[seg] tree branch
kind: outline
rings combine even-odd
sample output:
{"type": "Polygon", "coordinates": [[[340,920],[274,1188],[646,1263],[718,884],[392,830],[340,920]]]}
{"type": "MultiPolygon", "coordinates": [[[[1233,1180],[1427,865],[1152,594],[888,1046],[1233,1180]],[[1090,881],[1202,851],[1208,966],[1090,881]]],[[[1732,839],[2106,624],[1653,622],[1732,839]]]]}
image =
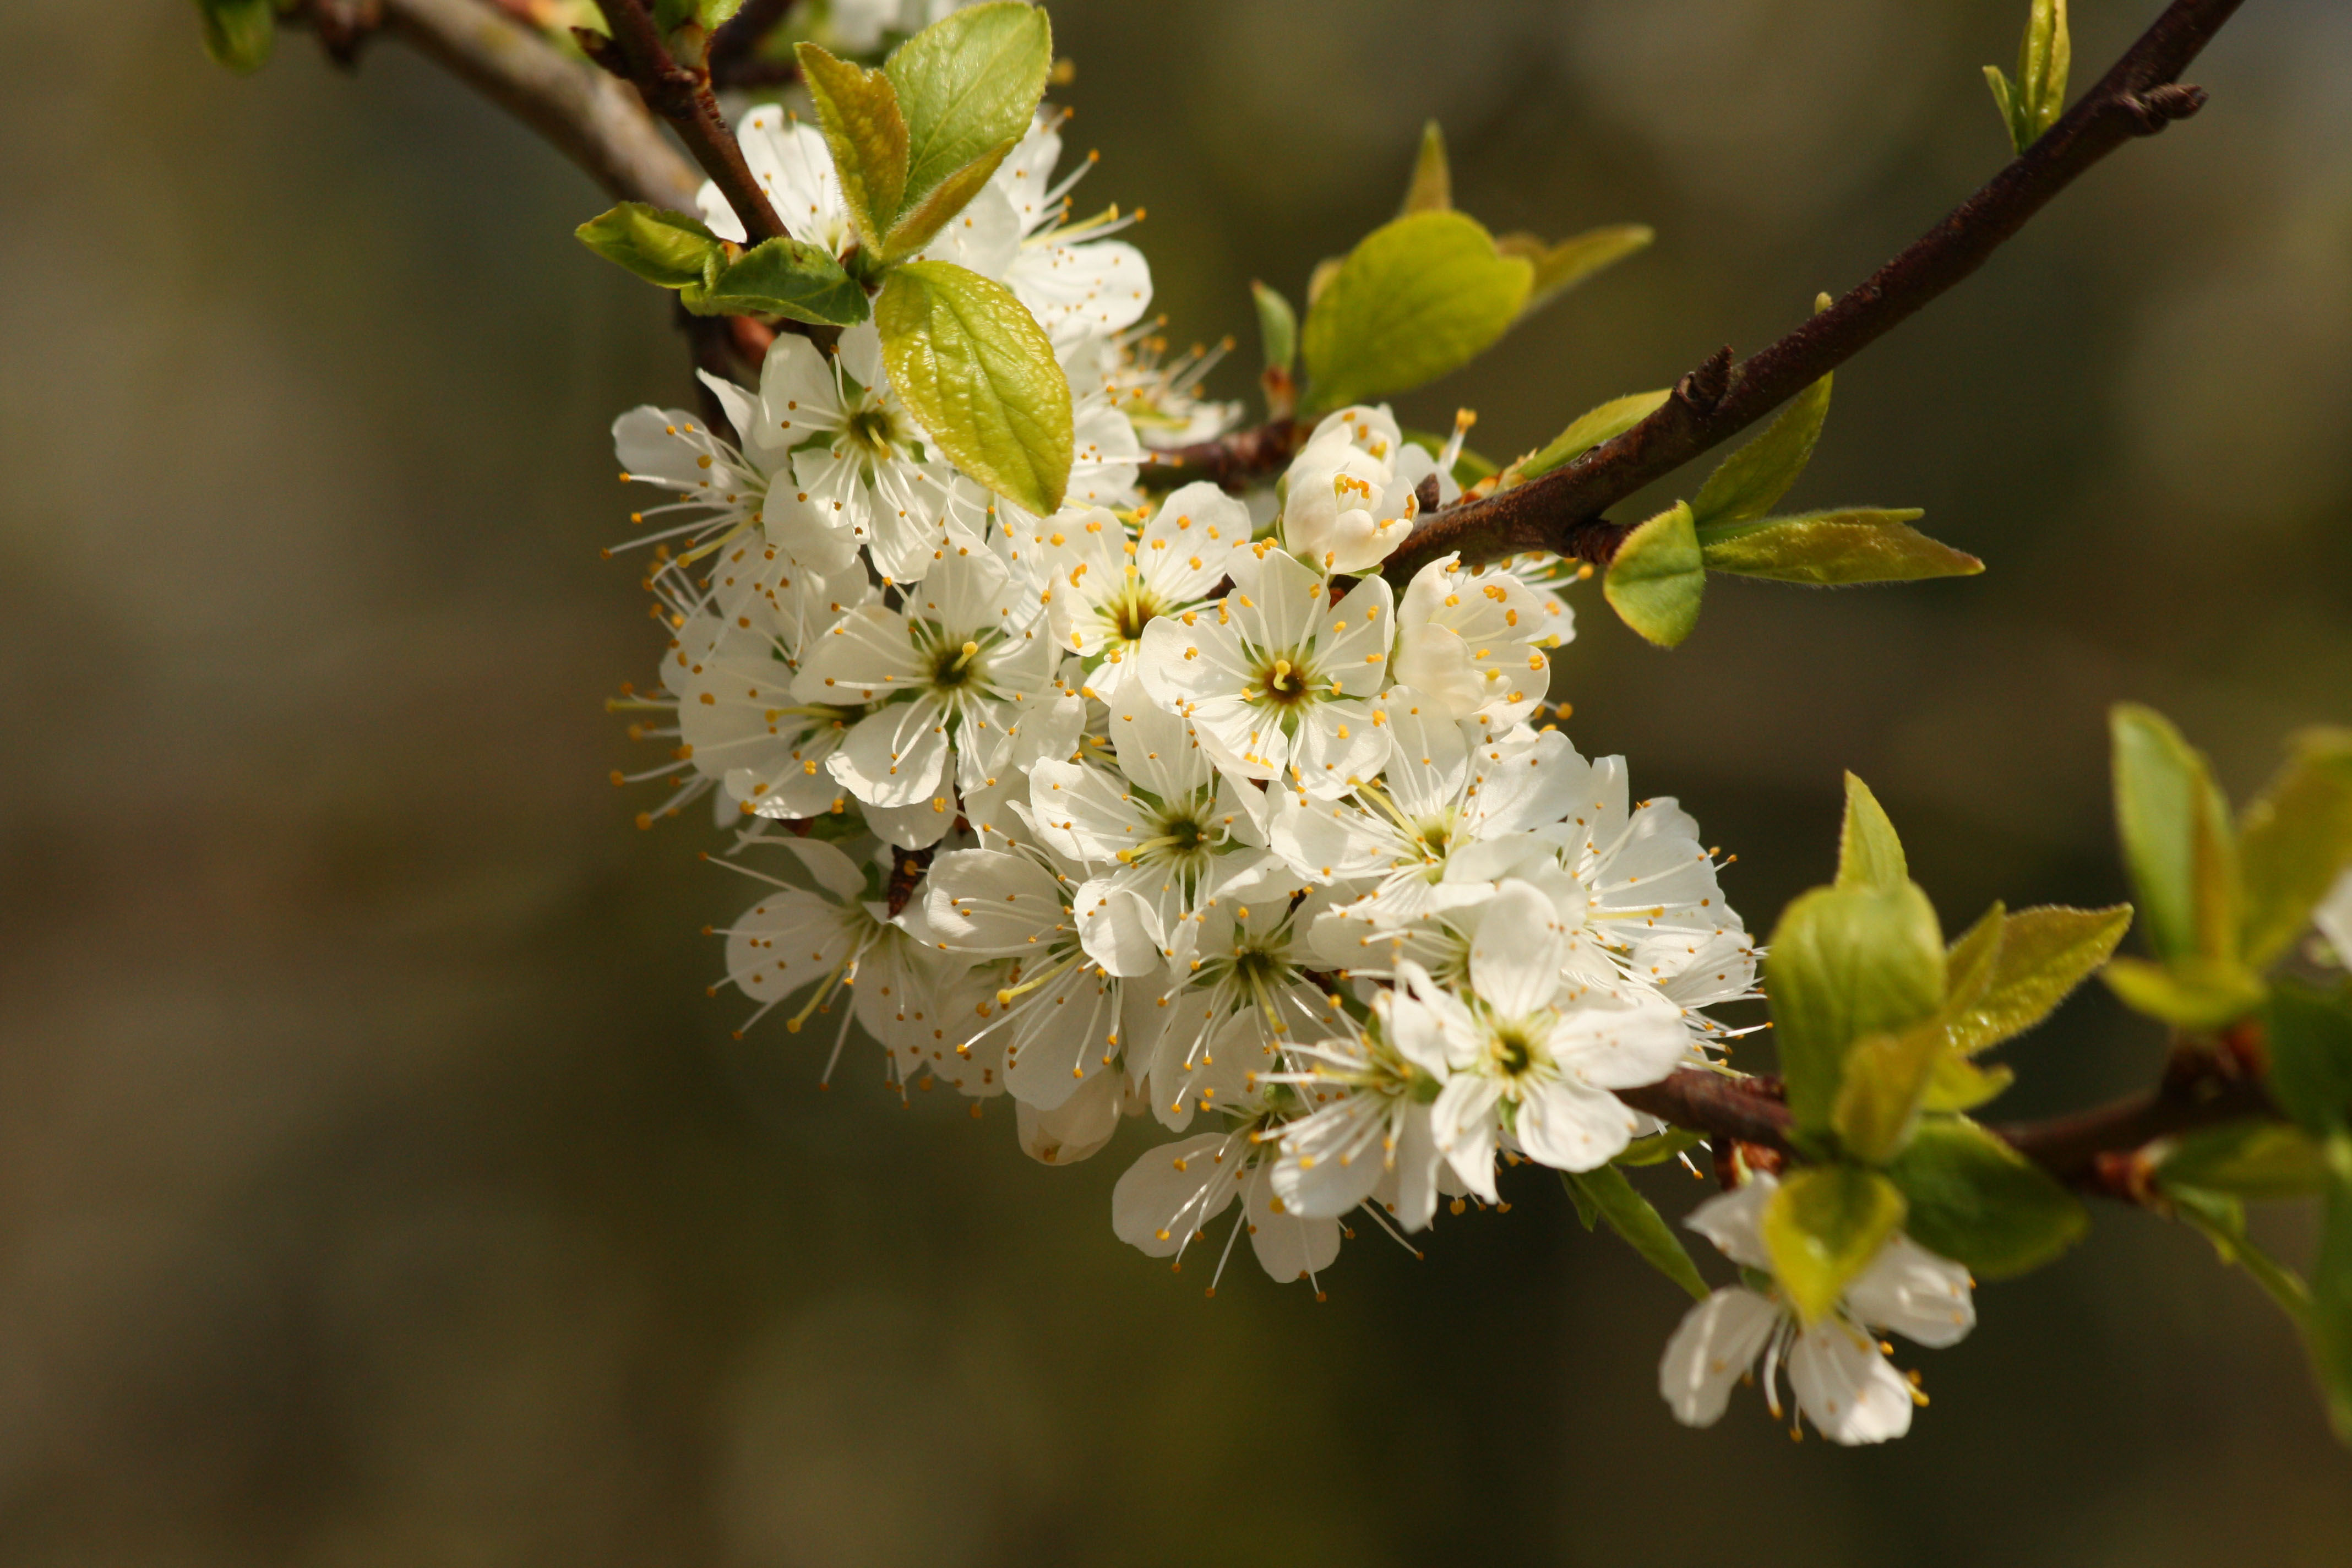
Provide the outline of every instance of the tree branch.
{"type": "Polygon", "coordinates": [[[1210,480],[1236,494],[1284,470],[1308,430],[1291,418],[1283,418],[1211,440],[1149,453],[1141,481],[1157,490],[1199,480],[1210,480]]]}
{"type": "Polygon", "coordinates": [[[681,65],[674,58],[643,0],[596,0],[611,31],[609,39],[583,29],[575,32],[593,58],[635,87],[648,109],[670,123],[698,163],[716,184],[753,242],[789,237],[758,179],[753,175],[712,94],[707,70],[681,65]]]}
{"type": "Polygon", "coordinates": [[[690,208],[699,181],[624,85],[566,57],[538,35],[480,0],[378,0],[382,25],[532,126],[614,196],[673,208],[690,208]]]}
{"type": "Polygon", "coordinates": [[[797,64],[788,60],[764,58],[759,47],[796,5],[798,0],[748,0],[734,16],[713,34],[706,65],[714,87],[776,87],[798,80],[797,64]]]}
{"type": "Polygon", "coordinates": [[[1842,363],[1971,273],[2060,191],[2117,147],[2194,113],[2206,101],[2203,90],[2175,80],[2240,5],[2242,0],[2175,0],[2094,89],[2039,140],[1943,221],[1842,299],[1710,385],[1703,369],[1685,377],[1672,396],[1643,422],[1559,469],[1522,485],[1430,514],[1385,564],[1385,575],[1402,582],[1426,563],[1454,551],[1472,563],[1537,550],[1606,563],[1627,530],[1601,520],[1601,511],[1761,419],[1804,387],[1842,363]]]}

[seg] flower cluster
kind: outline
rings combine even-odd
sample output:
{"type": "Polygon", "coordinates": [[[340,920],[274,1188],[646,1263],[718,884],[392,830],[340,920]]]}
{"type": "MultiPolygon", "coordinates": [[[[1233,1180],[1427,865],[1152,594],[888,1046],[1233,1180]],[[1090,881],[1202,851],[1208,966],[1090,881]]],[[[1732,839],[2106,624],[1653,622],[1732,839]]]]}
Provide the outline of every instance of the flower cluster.
{"type": "MultiPolygon", "coordinates": [[[[1434,562],[1394,585],[1381,572],[1422,510],[1456,498],[1455,453],[1408,441],[1385,406],[1341,407],[1314,426],[1276,495],[1242,500],[1199,482],[1155,497],[1140,486],[1152,447],[1222,432],[1234,411],[1195,396],[1205,355],[1163,366],[1147,324],[1150,274],[1115,217],[1071,223],[1055,117],[1046,111],[934,250],[1008,287],[1045,329],[1075,391],[1076,457],[1063,507],[1034,517],[954,468],[894,393],[871,325],[849,328],[830,349],[790,331],[774,339],[756,390],[705,376],[731,435],[679,410],[634,409],[614,427],[625,478],[668,491],[648,583],[671,637],[644,734],[675,742],[667,815],[708,794],[762,895],[725,929],[727,983],[792,1031],[831,1016],[828,1079],[856,1023],[901,1093],[943,1085],[976,1100],[1010,1096],[1023,1149],[1053,1164],[1090,1157],[1131,1117],[1165,1133],[1118,1182],[1112,1224],[1122,1239],[1178,1267],[1197,1242],[1216,1250],[1211,1291],[1241,1236],[1275,1279],[1317,1280],[1359,1211],[1398,1238],[1431,1226],[1442,1199],[1498,1204],[1501,1163],[1591,1173],[1664,1129],[1616,1094],[1708,1063],[1730,1033],[1705,1009],[1755,994],[1756,953],[1691,818],[1670,798],[1634,799],[1622,758],[1585,759],[1544,715],[1552,651],[1572,636],[1572,616],[1543,570],[1434,562]]],[[[745,157],[796,233],[846,250],[854,235],[823,136],[771,108],[745,120],[745,157]]],[[[1687,1420],[1720,1410],[1724,1369],[1787,1336],[1766,1297],[1729,1292],[1699,1310],[1668,1354],[1668,1396],[1687,1420]]],[[[1814,1328],[1790,1352],[1801,1403],[1831,1436],[1884,1436],[1896,1417],[1878,1377],[1814,1328]],[[1816,1388],[1867,1381],[1867,1415],[1816,1388]]],[[[1855,1320],[1909,1326],[1880,1308],[1865,1279],[1855,1320]]],[[[711,228],[740,235],[720,196],[704,192],[711,228]]],[[[1717,1202],[1747,1215],[1765,1191],[1760,1182],[1717,1202]]]]}

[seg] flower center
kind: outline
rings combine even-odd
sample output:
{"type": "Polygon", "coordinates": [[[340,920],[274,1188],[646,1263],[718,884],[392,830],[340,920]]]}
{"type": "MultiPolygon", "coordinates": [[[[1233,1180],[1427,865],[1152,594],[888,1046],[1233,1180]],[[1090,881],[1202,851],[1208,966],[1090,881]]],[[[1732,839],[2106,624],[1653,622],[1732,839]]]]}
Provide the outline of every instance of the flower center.
{"type": "Polygon", "coordinates": [[[1244,696],[1247,700],[1269,703],[1284,709],[1295,708],[1307,701],[1312,678],[1307,670],[1292,663],[1287,657],[1276,657],[1261,667],[1244,696]]]}
{"type": "Polygon", "coordinates": [[[1514,1022],[1494,1026],[1489,1037],[1487,1049],[1490,1060],[1500,1076],[1514,1079],[1525,1076],[1535,1064],[1535,1044],[1532,1035],[1523,1024],[1514,1022]]]}
{"type": "Polygon", "coordinates": [[[897,422],[887,409],[875,405],[864,405],[849,412],[844,422],[843,434],[851,445],[868,458],[877,460],[889,460],[894,455],[894,445],[898,438],[897,422]]]}
{"type": "Polygon", "coordinates": [[[984,670],[977,659],[982,649],[976,641],[966,640],[959,644],[943,642],[932,653],[931,684],[935,689],[944,692],[956,690],[976,682],[983,677],[984,670]]]}
{"type": "Polygon", "coordinates": [[[1145,626],[1162,611],[1158,600],[1138,582],[1130,579],[1104,607],[1101,613],[1118,637],[1130,643],[1139,640],[1145,626]]]}

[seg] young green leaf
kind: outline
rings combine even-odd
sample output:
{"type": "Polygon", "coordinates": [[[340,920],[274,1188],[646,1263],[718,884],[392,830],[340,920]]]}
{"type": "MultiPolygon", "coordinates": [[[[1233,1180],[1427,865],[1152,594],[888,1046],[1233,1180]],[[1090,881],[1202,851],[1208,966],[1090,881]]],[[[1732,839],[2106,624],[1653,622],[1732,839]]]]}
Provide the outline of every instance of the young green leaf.
{"type": "Polygon", "coordinates": [[[724,247],[716,236],[697,218],[642,203],[624,203],[576,227],[575,236],[587,247],[645,279],[668,289],[683,289],[706,283],[724,267],[724,247]]]}
{"type": "Polygon", "coordinates": [[[1700,532],[1708,569],[1728,574],[1818,585],[1920,580],[1981,574],[1983,562],[1911,529],[1908,522],[1923,514],[1916,510],[1843,509],[1760,519],[1741,524],[1717,524],[1700,532]]]}
{"type": "Polygon", "coordinates": [[[1495,243],[1499,255],[1527,258],[1535,268],[1530,292],[1519,313],[1523,319],[1613,264],[1647,247],[1654,238],[1654,230],[1643,225],[1618,225],[1593,229],[1553,244],[1528,234],[1516,233],[1499,236],[1495,243]]]}
{"type": "Polygon", "coordinates": [[[2081,1204],[2050,1175],[1975,1122],[1958,1116],[1924,1117],[1909,1144],[1889,1163],[1888,1173],[1908,1202],[1907,1233],[1923,1247],[1961,1264],[1981,1278],[1997,1279],[2021,1274],[2053,1260],[2087,1230],[2088,1217],[2081,1204]]]}
{"type": "Polygon", "coordinates": [[[2071,66],[2071,41],[2065,0],[2032,0],[2028,23],[2021,42],[2016,89],[2011,100],[2017,105],[2021,153],[2050,129],[2063,110],[2071,66]]]}
{"type": "Polygon", "coordinates": [[[1251,287],[1260,329],[1265,369],[1288,373],[1292,370],[1297,352],[1297,326],[1295,311],[1282,294],[1260,282],[1253,280],[1251,287]]]}
{"type": "Polygon", "coordinates": [[[1831,396],[1832,377],[1825,375],[1798,394],[1765,432],[1733,453],[1714,469],[1691,504],[1695,521],[1703,527],[1734,523],[1762,517],[1792,487],[1809,463],[1822,427],[1831,396]]]}
{"type": "Polygon", "coordinates": [[[1886,1240],[1905,1226],[1905,1196],[1885,1176],[1853,1166],[1832,1165],[1804,1168],[1785,1178],[1766,1205],[1760,1229],[1775,1276],[1804,1324],[1815,1323],[1833,1310],[1846,1288],[1873,1261],[1886,1240]]]}
{"type": "MultiPolygon", "coordinates": [[[[906,40],[884,63],[907,129],[908,159],[903,188],[905,208],[921,207],[935,191],[978,163],[986,165],[982,183],[1028,131],[1053,65],[1052,35],[1045,10],[1012,0],[992,0],[955,11],[906,40]]],[[[939,213],[933,230],[957,209],[939,213]]]]}
{"type": "Polygon", "coordinates": [[[1528,261],[1498,256],[1486,229],[1460,213],[1428,211],[1396,219],[1366,237],[1311,298],[1301,342],[1312,395],[1310,413],[1407,391],[1465,364],[1507,331],[1528,294],[1534,268],[1528,261]]]}
{"type": "Polygon", "coordinates": [[[873,307],[891,384],[932,440],[959,468],[1028,510],[1042,517],[1058,509],[1067,480],[1074,445],[1069,388],[1043,329],[1005,287],[950,263],[921,260],[893,268],[873,307]]]}
{"type": "Polygon", "coordinates": [[[2117,997],[2134,1010],[2179,1028],[2202,1030],[2221,1027],[2250,1014],[2263,1005],[2266,994],[2262,976],[2232,960],[2213,960],[2192,955],[2161,964],[2127,957],[2111,959],[2099,973],[2117,997]]]}
{"type": "Polygon", "coordinates": [[[1892,890],[1908,881],[1907,864],[1900,839],[1885,811],[1864,782],[1850,771],[1844,775],[1845,798],[1836,887],[1866,887],[1892,890]]]}
{"type": "Polygon", "coordinates": [[[2294,756],[2263,795],[2247,808],[2240,823],[2239,841],[2245,891],[2243,949],[2247,963],[2262,969],[2281,954],[2309,922],[2312,912],[2352,859],[2352,731],[2318,729],[2296,737],[2294,756]]]}
{"type": "Polygon", "coordinates": [[[2165,1189],[2175,1216],[2202,1236],[2211,1244],[2223,1265],[2242,1267],[2284,1312],[2310,1346],[2311,1291],[2305,1280],[2291,1269],[2280,1265],[2247,1238],[2242,1202],[2229,1194],[2182,1185],[2165,1189]]]}
{"type": "Polygon", "coordinates": [[[680,298],[689,310],[702,315],[776,314],[808,322],[849,325],[866,320],[869,308],[865,292],[824,247],[793,239],[779,238],[761,242],[726,265],[712,283],[688,285],[680,298]]]}
{"type": "Polygon", "coordinates": [[[1604,596],[1628,626],[1652,642],[1670,649],[1685,640],[1696,625],[1705,587],[1705,574],[1687,503],[1680,502],[1640,525],[1620,543],[1603,579],[1604,596]]]}
{"type": "Polygon", "coordinates": [[[2204,760],[2163,716],[2136,704],[2118,704],[2111,712],[2116,816],[2148,938],[2158,956],[2168,960],[2193,955],[2234,961],[2238,955],[2240,892],[2233,836],[2225,804],[2204,760]]]}
{"type": "Polygon", "coordinates": [[[895,262],[921,251],[958,212],[961,212],[989,182],[1001,163],[1019,144],[1018,139],[1009,139],[973,163],[955,172],[917,199],[909,202],[884,237],[881,255],[885,262],[895,262]]]}
{"type": "Polygon", "coordinates": [[[1512,472],[1521,480],[1532,479],[1570,463],[1584,453],[1638,425],[1666,400],[1671,393],[1661,390],[1630,395],[1612,400],[1586,412],[1570,424],[1557,437],[1528,458],[1513,466],[1512,472]]]}
{"type": "Polygon", "coordinates": [[[666,32],[689,25],[698,26],[706,33],[714,31],[732,16],[740,7],[743,0],[656,0],[653,15],[657,25],[666,32]]]}
{"type": "Polygon", "coordinates": [[[2319,1193],[2327,1186],[2327,1171],[2320,1145],[2299,1129],[2266,1121],[2248,1121],[2204,1130],[2168,1142],[2155,1157],[2156,1180],[2162,1188],[2187,1187],[2252,1200],[2290,1199],[2319,1193]]]}
{"type": "MultiPolygon", "coordinates": [[[[2087,910],[2049,905],[2000,915],[1998,942],[1982,989],[1948,1013],[1947,1025],[1952,1048],[1969,1055],[2035,1026],[2110,955],[2131,922],[2130,905],[2087,910]]],[[[1961,946],[1978,935],[1973,929],[1961,946]]]]}
{"type": "Polygon", "coordinates": [[[274,0],[198,0],[206,54],[215,63],[240,73],[251,73],[266,63],[272,51],[277,25],[274,0]]]}
{"type": "Polygon", "coordinates": [[[863,246],[878,254],[907,194],[909,165],[909,132],[892,81],[885,72],[839,59],[814,43],[803,41],[795,47],[803,80],[814,99],[845,202],[863,246]]]}
{"type": "Polygon", "coordinates": [[[1644,1259],[1696,1300],[1704,1300],[1710,1293],[1683,1244],[1652,1205],[1612,1163],[1582,1173],[1561,1173],[1582,1215],[1587,1205],[1644,1259]]]}
{"type": "Polygon", "coordinates": [[[1935,1014],[1943,998],[1945,955],[1934,910],[1917,886],[1906,882],[1896,888],[1821,888],[1801,896],[1782,914],[1769,946],[1766,983],[1777,1049],[1793,1120],[1801,1133],[1830,1131],[1849,1046],[1869,1035],[1900,1032],[1935,1014]]]}
{"type": "Polygon", "coordinates": [[[2310,1349],[2338,1440],[2352,1445],[2352,1134],[2338,1131],[2326,1141],[2325,1153],[2330,1174],[2330,1187],[2324,1211],[2321,1240],[2311,1279],[2310,1349]]]}
{"type": "Polygon", "coordinates": [[[1958,1112],[1972,1110],[2000,1096],[2017,1078],[2014,1069],[2003,1065],[1982,1067],[1948,1051],[1936,1064],[1919,1104],[1921,1112],[1958,1112]]]}
{"type": "Polygon", "coordinates": [[[1611,1163],[1622,1167],[1633,1168],[1661,1164],[1705,1142],[1706,1135],[1697,1132],[1670,1128],[1663,1131],[1635,1139],[1611,1163]]]}
{"type": "Polygon", "coordinates": [[[2325,1135],[2352,1126],[2352,1005],[2343,994],[2329,994],[2294,981],[2282,981],[2274,986],[2263,1016],[2270,1063],[2267,1085],[2281,1109],[2309,1131],[2325,1135]]]}
{"type": "Polygon", "coordinates": [[[1838,1092],[1830,1123],[1843,1149],[1855,1158],[1876,1165],[1894,1156],[1908,1141],[1925,1093],[1939,1062],[1948,1058],[1941,1021],[1933,1016],[1901,1031],[1870,1035],[1854,1043],[1845,1053],[1838,1092]]]}
{"type": "Polygon", "coordinates": [[[1453,206],[1450,170],[1442,128],[1434,118],[1426,122],[1411,179],[1399,216],[1428,211],[1451,211],[1453,206]]]}
{"type": "Polygon", "coordinates": [[[2025,149],[2019,143],[2018,96],[2005,72],[1999,66],[1986,65],[1982,69],[2005,132],[2010,137],[2014,151],[2021,153],[2025,149]]]}

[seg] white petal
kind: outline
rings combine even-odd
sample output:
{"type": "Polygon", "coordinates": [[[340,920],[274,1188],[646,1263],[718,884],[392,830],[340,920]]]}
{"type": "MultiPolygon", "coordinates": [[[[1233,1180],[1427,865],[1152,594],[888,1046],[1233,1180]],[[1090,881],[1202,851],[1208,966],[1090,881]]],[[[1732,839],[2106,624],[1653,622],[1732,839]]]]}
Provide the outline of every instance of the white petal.
{"type": "Polygon", "coordinates": [[[1278,1282],[1300,1279],[1328,1268],[1338,1255],[1341,1239],[1339,1224],[1336,1218],[1309,1218],[1290,1211],[1272,1185],[1270,1165],[1262,1163],[1244,1189],[1244,1219],[1255,1253],[1266,1272],[1278,1282]]]}
{"type": "Polygon", "coordinates": [[[2352,969],[2352,868],[2347,868],[2315,912],[2315,922],[2322,935],[2335,952],[2336,964],[2352,969]]]}
{"type": "Polygon", "coordinates": [[[1072,906],[1085,951],[1111,975],[1141,976],[1156,970],[1161,959],[1160,924],[1150,905],[1135,892],[1099,878],[1083,884],[1074,895],[1072,906]]]}
{"type": "Polygon", "coordinates": [[[1470,971],[1473,990],[1502,1019],[1528,1018],[1549,1005],[1559,988],[1563,942],[1551,902],[1526,883],[1505,882],[1486,907],[1471,950],[1470,971]]]}
{"type": "Polygon", "coordinates": [[[1769,1269],[1770,1259],[1760,1235],[1762,1210],[1778,1184],[1775,1176],[1757,1173],[1740,1187],[1707,1199],[1689,1215],[1685,1223],[1712,1241],[1727,1258],[1745,1267],[1769,1269]]]}
{"type": "Polygon", "coordinates": [[[1150,1149],[1118,1180],[1113,1195],[1113,1224],[1116,1236],[1152,1257],[1173,1256],[1189,1237],[1234,1200],[1242,1183],[1235,1180],[1234,1155],[1226,1152],[1227,1136],[1212,1132],[1150,1149]]]}
{"type": "Polygon", "coordinates": [[[1432,1106],[1433,1136],[1455,1173],[1470,1189],[1491,1203],[1497,1200],[1494,1171],[1498,1131],[1496,1113],[1503,1089],[1493,1079],[1465,1073],[1449,1079],[1432,1106]]]}
{"type": "Polygon", "coordinates": [[[1637,1127],[1633,1114],[1612,1095],[1577,1088],[1565,1081],[1533,1082],[1521,1095],[1513,1129],[1517,1142],[1529,1157],[1554,1169],[1574,1172],[1592,1170],[1622,1152],[1637,1127]]]}
{"type": "Polygon", "coordinates": [[[930,803],[941,797],[950,747],[939,705],[925,698],[913,702],[892,704],[858,721],[825,764],[832,775],[860,800],[878,806],[901,807],[930,803]]]}
{"type": "Polygon", "coordinates": [[[1888,1240],[1874,1259],[1846,1289],[1843,1302],[1849,1313],[1864,1324],[1892,1331],[1923,1345],[1939,1349],[1958,1342],[1974,1327],[1975,1318],[1969,1274],[1962,1266],[1927,1251],[1904,1236],[1888,1240]]]}
{"type": "Polygon", "coordinates": [[[1689,1426],[1706,1426],[1718,1420],[1726,1409],[1732,1386],[1748,1371],[1782,1317],[1780,1309],[1767,1299],[1743,1288],[1720,1289],[1688,1310],[1666,1347],[1660,1364],[1660,1391],[1677,1420],[1689,1426]]]}
{"type": "Polygon", "coordinates": [[[1905,1435],[1910,1426],[1914,1406],[1910,1387],[1870,1339],[1855,1329],[1833,1317],[1801,1332],[1789,1356],[1790,1381],[1801,1409],[1829,1439],[1845,1445],[1873,1444],[1905,1435]]]}
{"type": "Polygon", "coordinates": [[[1024,1101],[1015,1100],[1016,1131],[1021,1148],[1033,1158],[1048,1164],[1070,1164],[1089,1157],[1105,1146],[1116,1131],[1120,1119],[1121,1083],[1117,1074],[1101,1074],[1090,1079],[1058,1107],[1042,1110],[1024,1101]]]}

